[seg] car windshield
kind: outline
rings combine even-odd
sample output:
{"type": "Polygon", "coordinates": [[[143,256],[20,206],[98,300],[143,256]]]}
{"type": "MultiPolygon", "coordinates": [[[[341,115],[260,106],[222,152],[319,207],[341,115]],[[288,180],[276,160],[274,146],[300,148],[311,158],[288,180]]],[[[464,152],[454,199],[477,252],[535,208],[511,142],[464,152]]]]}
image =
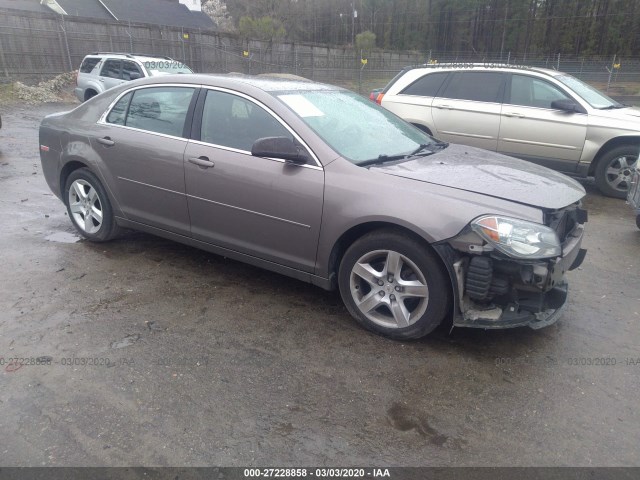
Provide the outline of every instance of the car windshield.
{"type": "Polygon", "coordinates": [[[292,110],[326,142],[343,157],[355,164],[363,164],[389,160],[400,159],[412,153],[422,152],[429,153],[429,147],[438,148],[440,144],[428,135],[366,99],[354,93],[345,91],[326,90],[324,91],[301,91],[280,93],[276,96],[292,110]]]}
{"type": "Polygon", "coordinates": [[[584,100],[590,104],[593,108],[600,109],[606,109],[623,108],[624,106],[604,94],[593,87],[570,75],[557,75],[555,78],[570,88],[584,100]]]}

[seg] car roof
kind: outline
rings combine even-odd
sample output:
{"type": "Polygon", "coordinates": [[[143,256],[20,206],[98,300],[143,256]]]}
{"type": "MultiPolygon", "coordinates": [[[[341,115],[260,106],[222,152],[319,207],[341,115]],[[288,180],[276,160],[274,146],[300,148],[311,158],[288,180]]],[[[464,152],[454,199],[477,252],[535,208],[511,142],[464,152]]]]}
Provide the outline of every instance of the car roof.
{"type": "Polygon", "coordinates": [[[86,55],[86,57],[108,57],[123,58],[142,60],[151,59],[156,60],[160,59],[167,60],[173,60],[171,57],[165,56],[137,53],[108,52],[95,52],[90,54],[86,55]]]}
{"type": "Polygon", "coordinates": [[[158,84],[175,83],[197,84],[209,86],[223,86],[230,83],[242,83],[266,92],[323,91],[339,91],[344,89],[336,86],[319,83],[305,79],[301,77],[295,78],[285,78],[274,75],[257,75],[257,76],[238,74],[203,74],[173,74],[156,77],[150,77],[137,81],[141,84],[150,85],[158,84]]]}
{"type": "Polygon", "coordinates": [[[467,70],[496,71],[531,71],[551,76],[555,76],[563,73],[556,70],[551,69],[518,64],[505,64],[497,62],[474,63],[462,62],[447,62],[443,63],[425,64],[406,67],[405,71],[421,69],[453,71],[458,70],[463,71],[467,70]]]}

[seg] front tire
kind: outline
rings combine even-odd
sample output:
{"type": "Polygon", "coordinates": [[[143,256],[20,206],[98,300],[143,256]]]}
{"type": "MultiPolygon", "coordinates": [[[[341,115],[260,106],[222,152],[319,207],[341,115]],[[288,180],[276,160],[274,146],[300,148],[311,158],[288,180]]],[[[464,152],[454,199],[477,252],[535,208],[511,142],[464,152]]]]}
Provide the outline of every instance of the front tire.
{"type": "Polygon", "coordinates": [[[624,145],[612,149],[605,153],[599,160],[595,170],[595,181],[598,188],[604,195],[611,197],[625,199],[630,185],[633,163],[637,160],[640,146],[624,145]]]}
{"type": "Polygon", "coordinates": [[[402,233],[384,230],[370,233],[357,240],[346,252],[341,262],[338,277],[341,296],[349,312],[364,328],[387,337],[400,340],[421,338],[434,330],[444,319],[449,305],[450,291],[448,280],[439,261],[426,245],[402,233]]]}
{"type": "Polygon", "coordinates": [[[98,242],[104,242],[110,240],[116,236],[120,230],[114,219],[112,207],[105,190],[98,178],[88,168],[80,168],[70,174],[65,183],[64,196],[68,214],[75,228],[82,236],[91,241],[98,242]]]}

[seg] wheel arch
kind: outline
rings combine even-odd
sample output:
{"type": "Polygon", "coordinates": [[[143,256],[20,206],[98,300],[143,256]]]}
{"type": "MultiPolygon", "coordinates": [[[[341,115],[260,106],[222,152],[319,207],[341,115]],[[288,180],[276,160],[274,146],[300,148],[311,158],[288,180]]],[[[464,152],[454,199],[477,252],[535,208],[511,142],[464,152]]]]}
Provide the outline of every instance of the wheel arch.
{"type": "Polygon", "coordinates": [[[445,260],[437,249],[433,247],[429,241],[418,233],[405,226],[383,221],[372,221],[353,226],[343,233],[334,244],[329,257],[329,261],[328,270],[331,281],[331,289],[337,288],[337,282],[339,266],[345,253],[352,244],[365,235],[377,230],[392,231],[404,234],[419,242],[437,258],[443,273],[449,278],[453,285],[455,279],[451,277],[451,269],[447,267],[445,260]]]}
{"type": "Polygon", "coordinates": [[[98,88],[97,88],[93,86],[87,86],[89,87],[85,88],[83,96],[84,100],[85,101],[86,101],[100,94],[101,93],[98,88]]]}
{"type": "Polygon", "coordinates": [[[603,156],[611,150],[618,147],[627,145],[636,146],[640,152],[640,136],[637,135],[633,136],[620,136],[609,140],[600,148],[589,166],[588,175],[593,177],[598,163],[603,156]]]}
{"type": "Polygon", "coordinates": [[[67,200],[64,197],[64,189],[68,178],[72,172],[77,170],[81,168],[86,168],[90,169],[86,162],[81,161],[81,160],[76,158],[72,158],[65,164],[61,170],[60,177],[60,189],[61,195],[65,204],[67,200]]]}
{"type": "Polygon", "coordinates": [[[412,123],[412,125],[426,133],[431,136],[433,136],[433,134],[430,128],[422,124],[416,123],[412,123]]]}

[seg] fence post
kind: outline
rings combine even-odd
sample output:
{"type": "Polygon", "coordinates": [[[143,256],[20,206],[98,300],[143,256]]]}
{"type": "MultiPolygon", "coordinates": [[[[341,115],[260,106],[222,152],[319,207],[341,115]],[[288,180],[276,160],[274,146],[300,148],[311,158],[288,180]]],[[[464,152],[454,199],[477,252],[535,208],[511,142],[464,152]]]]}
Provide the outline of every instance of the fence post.
{"type": "Polygon", "coordinates": [[[133,37],[130,30],[131,30],[131,23],[129,19],[128,28],[126,32],[129,38],[130,48],[130,53],[133,53],[133,37]]]}
{"type": "Polygon", "coordinates": [[[558,53],[557,62],[557,66],[556,70],[559,71],[560,71],[560,55],[562,54],[558,53]]]}
{"type": "Polygon", "coordinates": [[[0,62],[2,65],[5,77],[9,78],[9,75],[5,57],[4,54],[4,49],[2,45],[2,35],[0,35],[0,62]]]}
{"type": "Polygon", "coordinates": [[[314,80],[315,72],[315,63],[314,56],[315,46],[313,45],[309,48],[311,48],[310,56],[311,68],[311,80],[314,80]]]}
{"type": "MultiPolygon", "coordinates": [[[[62,37],[58,31],[59,40],[61,48],[61,52],[62,64],[65,65],[65,57],[68,62],[69,66],[69,71],[73,71],[73,67],[71,59],[68,41],[66,33],[66,29],[64,27],[64,20],[61,16],[60,28],[62,32],[62,37]]],[[[67,70],[64,67],[63,70],[67,70]]]]}
{"type": "Polygon", "coordinates": [[[110,51],[114,52],[113,43],[112,34],[112,30],[111,25],[108,25],[107,27],[109,42],[110,51]]]}
{"type": "Polygon", "coordinates": [[[611,68],[607,67],[607,70],[609,73],[606,92],[607,94],[609,91],[610,86],[615,63],[617,54],[615,54],[612,61],[611,68]]]}

